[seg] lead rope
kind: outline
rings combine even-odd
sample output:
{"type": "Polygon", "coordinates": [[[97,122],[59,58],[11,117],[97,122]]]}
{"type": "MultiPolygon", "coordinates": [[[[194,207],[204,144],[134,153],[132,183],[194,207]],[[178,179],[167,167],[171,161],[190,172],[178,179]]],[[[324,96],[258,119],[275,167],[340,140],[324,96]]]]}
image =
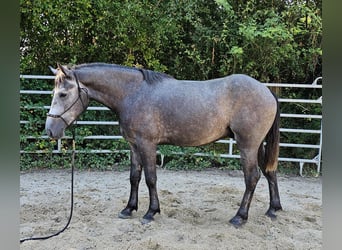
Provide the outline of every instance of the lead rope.
{"type": "Polygon", "coordinates": [[[64,228],[59,231],[58,232],[51,235],[41,237],[37,237],[25,238],[20,240],[20,243],[30,240],[43,240],[51,238],[58,235],[66,230],[66,229],[69,225],[71,221],[73,213],[73,205],[74,207],[73,197],[74,191],[73,193],[74,185],[74,176],[75,156],[75,132],[76,128],[74,126],[74,128],[72,131],[72,136],[73,134],[72,141],[72,150],[71,169],[71,199],[70,214],[67,223],[64,227],[64,228]]]}

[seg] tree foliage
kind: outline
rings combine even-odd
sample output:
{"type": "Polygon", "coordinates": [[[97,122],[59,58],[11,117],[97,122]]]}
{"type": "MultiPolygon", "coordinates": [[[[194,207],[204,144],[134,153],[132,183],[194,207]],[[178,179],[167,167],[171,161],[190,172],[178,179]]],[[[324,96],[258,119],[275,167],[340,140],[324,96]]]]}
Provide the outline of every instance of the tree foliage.
{"type": "Polygon", "coordinates": [[[69,64],[100,61],[148,68],[154,70],[166,72],[178,78],[193,79],[208,79],[235,73],[245,73],[263,81],[286,82],[301,82],[310,81],[321,74],[322,6],[321,0],[264,1],[256,0],[247,1],[217,0],[213,1],[199,0],[178,0],[168,1],[152,0],[148,1],[126,0],[117,1],[109,0],[76,0],[72,1],[62,0],[57,1],[45,0],[21,0],[21,73],[47,73],[47,65],[54,65],[58,62],[69,64]]]}

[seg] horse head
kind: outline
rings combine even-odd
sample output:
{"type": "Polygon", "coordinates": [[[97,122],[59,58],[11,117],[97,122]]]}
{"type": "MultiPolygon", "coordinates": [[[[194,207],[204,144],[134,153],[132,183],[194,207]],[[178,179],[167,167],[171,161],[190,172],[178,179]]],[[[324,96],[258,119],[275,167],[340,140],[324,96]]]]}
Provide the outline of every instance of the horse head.
{"type": "Polygon", "coordinates": [[[46,132],[49,137],[56,139],[63,137],[65,129],[72,124],[83,111],[85,111],[89,103],[88,91],[82,83],[78,81],[77,76],[74,71],[62,65],[58,64],[57,70],[51,67],[49,68],[55,76],[55,84],[53,92],[53,96],[51,106],[47,116],[45,127],[46,132]]]}

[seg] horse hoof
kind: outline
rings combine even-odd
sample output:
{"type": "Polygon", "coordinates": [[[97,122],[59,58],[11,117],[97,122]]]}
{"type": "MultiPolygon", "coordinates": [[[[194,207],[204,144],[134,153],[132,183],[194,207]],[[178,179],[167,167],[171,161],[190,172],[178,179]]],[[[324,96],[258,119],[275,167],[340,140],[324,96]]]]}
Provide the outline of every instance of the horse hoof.
{"type": "Polygon", "coordinates": [[[154,220],[153,218],[151,219],[146,218],[142,218],[141,223],[143,225],[144,225],[148,224],[154,220]]]}
{"type": "Polygon", "coordinates": [[[239,228],[244,224],[245,224],[247,220],[246,220],[239,216],[235,216],[229,221],[235,228],[239,228]]]}
{"type": "Polygon", "coordinates": [[[149,214],[147,214],[144,216],[143,217],[141,221],[142,225],[148,224],[154,220],[154,219],[153,215],[149,214]]]}
{"type": "Polygon", "coordinates": [[[277,216],[273,211],[269,210],[268,210],[265,215],[267,216],[272,220],[276,220],[277,216]]]}
{"type": "Polygon", "coordinates": [[[125,212],[120,212],[118,215],[119,218],[123,219],[127,219],[131,218],[131,214],[123,213],[125,212]]]}
{"type": "Polygon", "coordinates": [[[280,208],[269,208],[265,214],[267,216],[270,218],[272,219],[270,220],[276,220],[277,216],[275,213],[276,211],[281,210],[282,210],[281,206],[280,208]]]}

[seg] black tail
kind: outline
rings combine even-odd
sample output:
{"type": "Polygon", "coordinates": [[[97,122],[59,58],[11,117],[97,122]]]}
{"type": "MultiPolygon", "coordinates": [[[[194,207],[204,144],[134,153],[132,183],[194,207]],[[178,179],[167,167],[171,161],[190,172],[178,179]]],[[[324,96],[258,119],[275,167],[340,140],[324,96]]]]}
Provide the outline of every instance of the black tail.
{"type": "MultiPolygon", "coordinates": [[[[276,100],[277,106],[277,110],[275,118],[273,123],[265,138],[266,143],[265,150],[263,156],[262,165],[266,172],[276,171],[278,164],[279,148],[280,134],[279,130],[280,124],[280,113],[279,104],[277,96],[273,93],[272,93],[276,100]]],[[[259,146],[262,147],[263,145],[259,146]]]]}

